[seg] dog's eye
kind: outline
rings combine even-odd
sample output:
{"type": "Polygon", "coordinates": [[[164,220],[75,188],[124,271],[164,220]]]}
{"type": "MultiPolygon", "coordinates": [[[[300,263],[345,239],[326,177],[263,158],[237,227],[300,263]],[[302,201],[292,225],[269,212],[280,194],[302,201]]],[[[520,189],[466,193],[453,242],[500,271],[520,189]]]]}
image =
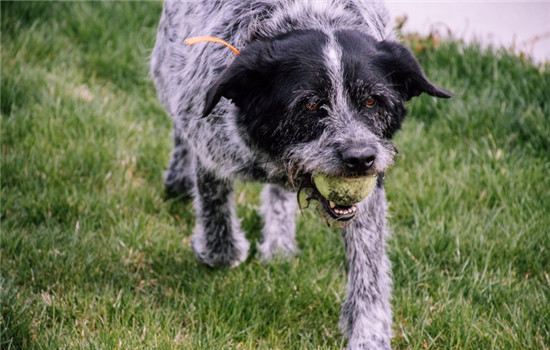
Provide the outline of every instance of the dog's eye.
{"type": "Polygon", "coordinates": [[[372,96],[368,96],[366,100],[364,102],[367,107],[373,107],[376,103],[376,98],[372,96]]]}
{"type": "Polygon", "coordinates": [[[306,109],[310,111],[317,111],[319,108],[321,104],[321,100],[317,98],[311,98],[305,105],[306,109]]]}

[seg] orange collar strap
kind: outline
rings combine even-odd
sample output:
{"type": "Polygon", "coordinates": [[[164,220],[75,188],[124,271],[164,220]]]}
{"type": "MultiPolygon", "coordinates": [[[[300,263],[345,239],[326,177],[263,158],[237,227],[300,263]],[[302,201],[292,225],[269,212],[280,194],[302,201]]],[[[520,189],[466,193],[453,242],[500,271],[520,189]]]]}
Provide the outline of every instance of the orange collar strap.
{"type": "Polygon", "coordinates": [[[230,44],[223,40],[215,37],[207,36],[196,36],[198,37],[193,37],[185,39],[184,43],[188,45],[192,45],[203,42],[212,42],[216,43],[221,44],[231,49],[234,53],[238,55],[240,53],[239,50],[234,47],[230,44]]]}

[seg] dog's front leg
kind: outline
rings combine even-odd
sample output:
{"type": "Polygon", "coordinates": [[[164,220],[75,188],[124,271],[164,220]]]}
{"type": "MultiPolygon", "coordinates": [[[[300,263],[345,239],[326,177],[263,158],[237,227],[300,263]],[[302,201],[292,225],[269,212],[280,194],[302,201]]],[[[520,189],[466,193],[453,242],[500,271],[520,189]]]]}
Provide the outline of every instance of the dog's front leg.
{"type": "Polygon", "coordinates": [[[192,194],[194,180],[193,176],[194,172],[194,163],[195,157],[188,145],[186,141],[181,138],[179,132],[176,128],[174,131],[174,138],[175,142],[173,151],[172,152],[168,170],[165,173],[164,183],[167,194],[172,197],[180,196],[185,199],[191,198],[192,194]]]}
{"type": "Polygon", "coordinates": [[[280,186],[268,184],[264,188],[261,195],[262,201],[262,205],[260,211],[264,221],[264,226],[262,231],[263,237],[262,242],[258,247],[262,261],[268,262],[277,257],[286,258],[292,257],[297,251],[295,239],[295,217],[297,205],[296,193],[289,192],[280,186]]]}
{"type": "Polygon", "coordinates": [[[369,197],[359,204],[358,217],[343,229],[343,233],[348,271],[348,287],[346,299],[342,309],[341,326],[349,340],[347,348],[351,350],[360,349],[390,349],[391,329],[392,316],[390,302],[391,284],[390,275],[390,264],[385,253],[385,219],[386,203],[384,190],[378,186],[369,197]]]}
{"type": "Polygon", "coordinates": [[[196,214],[196,225],[191,244],[197,258],[202,262],[212,267],[237,266],[247,258],[250,244],[246,239],[240,227],[239,221],[236,215],[233,194],[233,182],[227,179],[220,179],[211,171],[204,168],[197,159],[195,171],[195,184],[194,203],[196,214]]]}

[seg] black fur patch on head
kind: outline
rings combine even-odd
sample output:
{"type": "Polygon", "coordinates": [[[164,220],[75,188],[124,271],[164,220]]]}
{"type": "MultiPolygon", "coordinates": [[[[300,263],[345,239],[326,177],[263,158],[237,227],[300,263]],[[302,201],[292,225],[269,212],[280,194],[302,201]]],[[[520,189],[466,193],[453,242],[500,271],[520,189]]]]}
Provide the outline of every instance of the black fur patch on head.
{"type": "Polygon", "coordinates": [[[328,37],[319,31],[311,30],[309,31],[296,31],[270,40],[254,42],[244,49],[207,93],[206,104],[203,115],[208,115],[222,96],[231,100],[240,110],[238,124],[245,130],[256,146],[271,154],[278,154],[286,145],[299,142],[306,142],[317,137],[323,130],[318,118],[324,111],[309,111],[305,107],[309,100],[318,95],[319,91],[325,90],[329,82],[324,71],[323,49],[328,37]]]}
{"type": "Polygon", "coordinates": [[[398,43],[386,41],[377,41],[373,37],[354,31],[344,30],[336,33],[337,40],[343,51],[342,57],[346,88],[351,99],[356,102],[360,114],[365,108],[364,104],[367,99],[372,99],[379,105],[364,113],[370,116],[371,131],[389,140],[401,126],[401,124],[407,113],[403,102],[424,92],[434,96],[447,98],[452,96],[449,92],[430,83],[424,74],[420,66],[410,51],[398,43]]]}
{"type": "Polygon", "coordinates": [[[380,137],[390,139],[400,127],[402,122],[406,115],[404,100],[389,77],[388,73],[377,60],[381,53],[378,47],[379,42],[370,36],[351,31],[340,31],[336,33],[336,38],[342,50],[342,63],[346,92],[355,108],[358,118],[368,124],[371,131],[380,137]],[[370,108],[366,102],[370,100],[374,101],[370,108]]]}

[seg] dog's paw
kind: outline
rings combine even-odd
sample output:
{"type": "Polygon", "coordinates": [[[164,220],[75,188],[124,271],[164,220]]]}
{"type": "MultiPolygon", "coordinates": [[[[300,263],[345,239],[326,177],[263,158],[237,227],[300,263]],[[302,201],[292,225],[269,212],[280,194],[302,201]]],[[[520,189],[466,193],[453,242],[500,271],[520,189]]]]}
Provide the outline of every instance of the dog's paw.
{"type": "Polygon", "coordinates": [[[202,263],[214,268],[223,267],[235,267],[239,265],[247,259],[250,245],[242,233],[241,233],[223,241],[208,242],[202,234],[195,234],[192,239],[191,246],[197,259],[202,263]]]}
{"type": "Polygon", "coordinates": [[[386,339],[373,337],[372,339],[365,340],[351,339],[347,345],[346,350],[391,350],[391,347],[389,339],[386,339]]]}

